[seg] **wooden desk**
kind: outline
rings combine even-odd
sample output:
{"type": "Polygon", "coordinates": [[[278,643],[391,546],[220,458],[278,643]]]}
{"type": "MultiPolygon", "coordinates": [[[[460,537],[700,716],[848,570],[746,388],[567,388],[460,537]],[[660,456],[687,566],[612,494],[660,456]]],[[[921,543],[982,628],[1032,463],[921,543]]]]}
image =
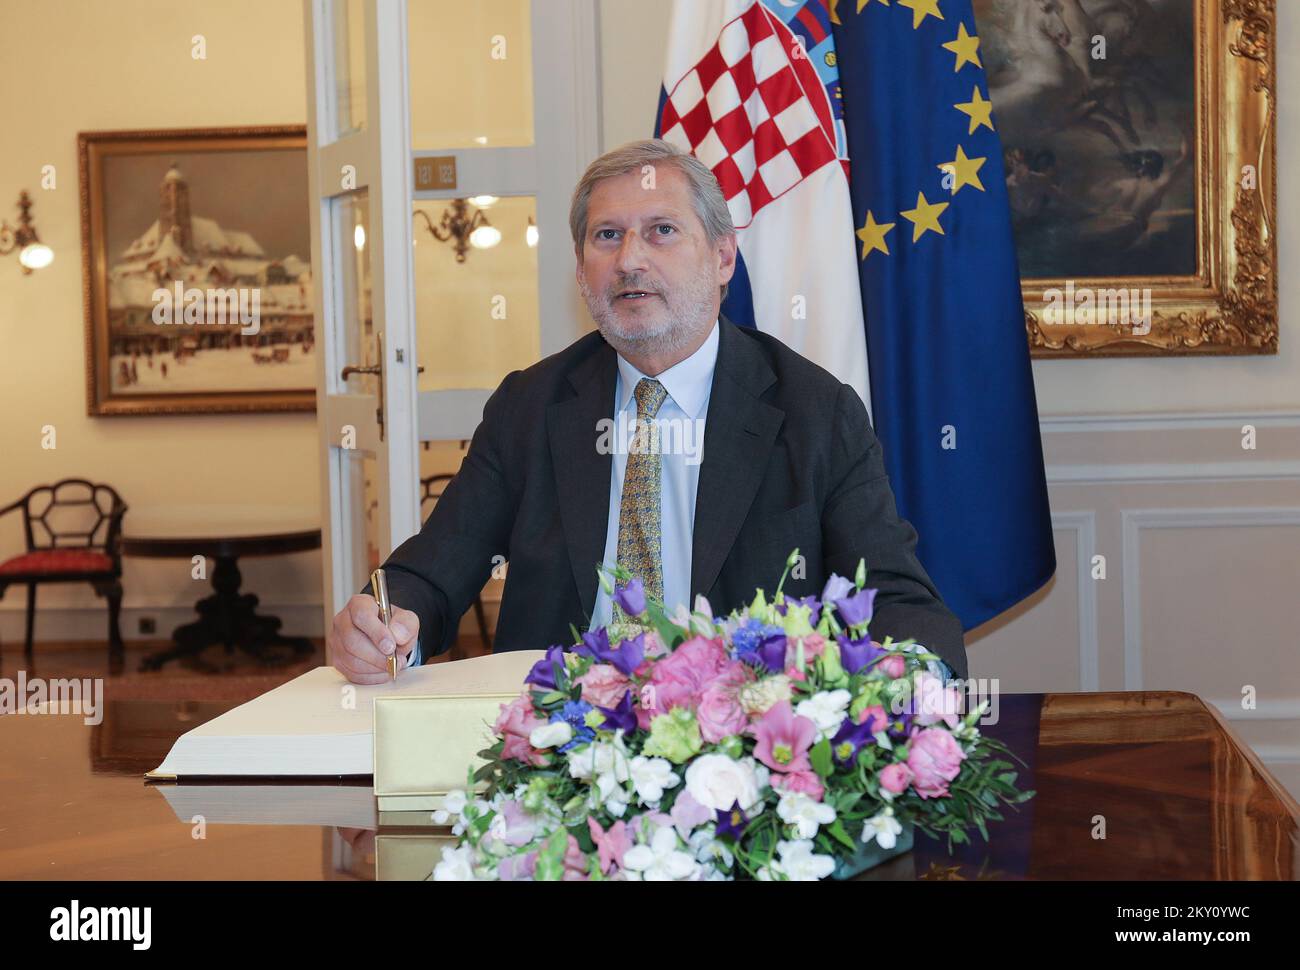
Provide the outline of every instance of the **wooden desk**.
{"type": "MultiPolygon", "coordinates": [[[[998,723],[984,727],[1030,763],[1020,782],[1039,795],[990,829],[991,842],[965,847],[950,858],[944,846],[919,837],[915,850],[868,874],[872,878],[1146,880],[1150,879],[1289,880],[1300,878],[1300,808],[1216,712],[1191,694],[1176,692],[1002,695],[998,723]],[[1093,837],[1101,817],[1105,820],[1105,839],[1093,837]]],[[[0,879],[241,879],[374,879],[374,832],[317,826],[209,824],[204,839],[193,838],[191,822],[179,820],[159,790],[145,784],[140,775],[160,762],[176,736],[230,707],[223,703],[113,701],[108,682],[101,725],[87,726],[78,714],[0,716],[0,879]]]]}

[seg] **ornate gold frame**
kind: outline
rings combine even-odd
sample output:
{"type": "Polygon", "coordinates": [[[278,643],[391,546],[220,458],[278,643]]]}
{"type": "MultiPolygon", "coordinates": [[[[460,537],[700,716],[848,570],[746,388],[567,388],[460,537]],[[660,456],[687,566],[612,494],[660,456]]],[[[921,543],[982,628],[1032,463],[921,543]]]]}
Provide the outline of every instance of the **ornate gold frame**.
{"type": "Polygon", "coordinates": [[[315,409],[315,389],[291,390],[204,392],[180,392],[172,394],[112,394],[108,370],[108,318],[106,297],[107,257],[104,248],[103,158],[116,154],[161,153],[203,150],[228,151],[255,149],[306,149],[305,125],[198,129],[98,131],[78,133],[86,371],[87,413],[91,416],[150,415],[193,413],[311,411],[315,409]]]}
{"type": "Polygon", "coordinates": [[[1045,322],[1044,291],[1065,288],[1066,280],[1023,279],[1026,326],[1032,356],[1042,358],[1118,356],[1277,354],[1278,346],[1276,115],[1276,0],[1191,0],[1195,3],[1196,67],[1197,276],[1185,277],[1134,277],[1073,280],[1075,284],[1098,289],[1151,289],[1150,330],[1117,320],[1109,307],[1107,323],[1045,322]],[[1243,172],[1248,164],[1257,172],[1255,188],[1244,187],[1243,172]]]}

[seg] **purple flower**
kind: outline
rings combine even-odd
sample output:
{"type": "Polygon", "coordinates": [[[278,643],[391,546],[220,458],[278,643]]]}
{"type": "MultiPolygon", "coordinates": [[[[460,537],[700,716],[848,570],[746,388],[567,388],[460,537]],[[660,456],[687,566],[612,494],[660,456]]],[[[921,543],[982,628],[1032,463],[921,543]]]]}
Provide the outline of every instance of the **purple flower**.
{"type": "Polygon", "coordinates": [[[603,729],[613,731],[621,728],[626,734],[631,734],[637,727],[637,718],[633,708],[633,700],[631,691],[626,691],[623,697],[615,708],[596,707],[604,716],[603,729]]]}
{"type": "Polygon", "coordinates": [[[821,603],[816,595],[809,595],[801,598],[788,598],[776,607],[779,614],[784,617],[791,606],[800,607],[806,606],[811,607],[809,622],[815,626],[820,620],[821,603]]]}
{"type": "Polygon", "coordinates": [[[737,800],[729,810],[717,810],[718,821],[714,836],[731,835],[738,843],[750,821],[737,800]]]}
{"type": "Polygon", "coordinates": [[[777,632],[764,637],[755,652],[758,660],[770,671],[776,673],[784,673],[787,648],[787,638],[783,632],[777,632]]]}
{"type": "Polygon", "coordinates": [[[868,743],[875,743],[871,729],[871,719],[856,725],[851,718],[846,718],[837,734],[832,739],[832,753],[835,762],[842,767],[851,766],[855,763],[859,750],[868,743]]]}
{"type": "Polygon", "coordinates": [[[854,585],[850,580],[833,573],[826,583],[821,594],[822,601],[832,603],[847,596],[854,589],[854,585]]]}
{"type": "Polygon", "coordinates": [[[557,689],[556,666],[563,670],[564,666],[564,647],[556,645],[548,647],[545,657],[535,663],[525,679],[525,683],[531,684],[543,690],[553,691],[557,689]]]}
{"type": "Polygon", "coordinates": [[[631,578],[624,586],[616,586],[613,599],[615,603],[629,617],[638,616],[646,610],[646,598],[642,581],[637,578],[631,578]]]}
{"type": "Polygon", "coordinates": [[[876,645],[868,635],[852,640],[845,634],[841,633],[836,638],[840,648],[841,664],[846,672],[852,675],[870,665],[876,660],[888,652],[876,645]]]}
{"type": "Polygon", "coordinates": [[[611,648],[607,630],[603,627],[595,631],[588,631],[582,635],[583,643],[573,649],[573,653],[593,658],[598,662],[611,664],[626,676],[630,676],[644,660],[644,632],[633,638],[622,640],[617,648],[611,648]]]}
{"type": "Polygon", "coordinates": [[[732,631],[731,640],[734,658],[755,665],[761,662],[757,652],[767,637],[783,635],[783,629],[778,626],[765,624],[756,618],[748,617],[732,631]]]}
{"type": "Polygon", "coordinates": [[[837,599],[834,604],[846,625],[853,626],[868,622],[871,618],[873,605],[877,590],[865,588],[850,596],[837,599]]]}

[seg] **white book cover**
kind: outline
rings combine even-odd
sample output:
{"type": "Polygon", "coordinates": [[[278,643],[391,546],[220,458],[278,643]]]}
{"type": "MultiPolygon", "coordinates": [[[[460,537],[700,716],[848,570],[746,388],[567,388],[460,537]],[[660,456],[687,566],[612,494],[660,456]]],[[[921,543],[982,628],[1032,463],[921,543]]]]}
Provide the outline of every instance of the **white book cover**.
{"type": "Polygon", "coordinates": [[[378,696],[437,696],[520,692],[530,668],[545,655],[544,650],[507,652],[451,662],[422,665],[402,672],[395,681],[369,686],[352,684],[333,667],[320,666],[185,733],[175,742],[164,761],[145,777],[156,779],[200,777],[281,776],[352,776],[373,774],[373,703],[378,696]]]}

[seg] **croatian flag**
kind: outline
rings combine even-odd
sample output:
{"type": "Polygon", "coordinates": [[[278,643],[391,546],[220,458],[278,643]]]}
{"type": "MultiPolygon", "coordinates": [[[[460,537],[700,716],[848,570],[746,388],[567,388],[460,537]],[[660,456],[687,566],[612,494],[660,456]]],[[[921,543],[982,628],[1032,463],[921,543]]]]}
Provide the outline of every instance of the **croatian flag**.
{"type": "Polygon", "coordinates": [[[970,0],[675,0],[655,134],[696,154],[717,176],[737,227],[741,259],[722,310],[731,320],[772,334],[858,390],[871,414],[899,511],[918,530],[918,556],[949,607],[969,631],[1026,598],[1055,572],[1055,556],[1036,405],[1002,159],[970,0]]]}
{"type": "Polygon", "coordinates": [[[826,9],[818,2],[785,5],[754,0],[689,0],[673,4],[665,75],[654,134],[694,154],[713,171],[728,202],[738,237],[739,259],[721,311],[735,323],[769,332],[855,389],[870,412],[871,400],[861,294],[858,285],[847,162],[847,139],[840,106],[831,27],[826,9]]]}

